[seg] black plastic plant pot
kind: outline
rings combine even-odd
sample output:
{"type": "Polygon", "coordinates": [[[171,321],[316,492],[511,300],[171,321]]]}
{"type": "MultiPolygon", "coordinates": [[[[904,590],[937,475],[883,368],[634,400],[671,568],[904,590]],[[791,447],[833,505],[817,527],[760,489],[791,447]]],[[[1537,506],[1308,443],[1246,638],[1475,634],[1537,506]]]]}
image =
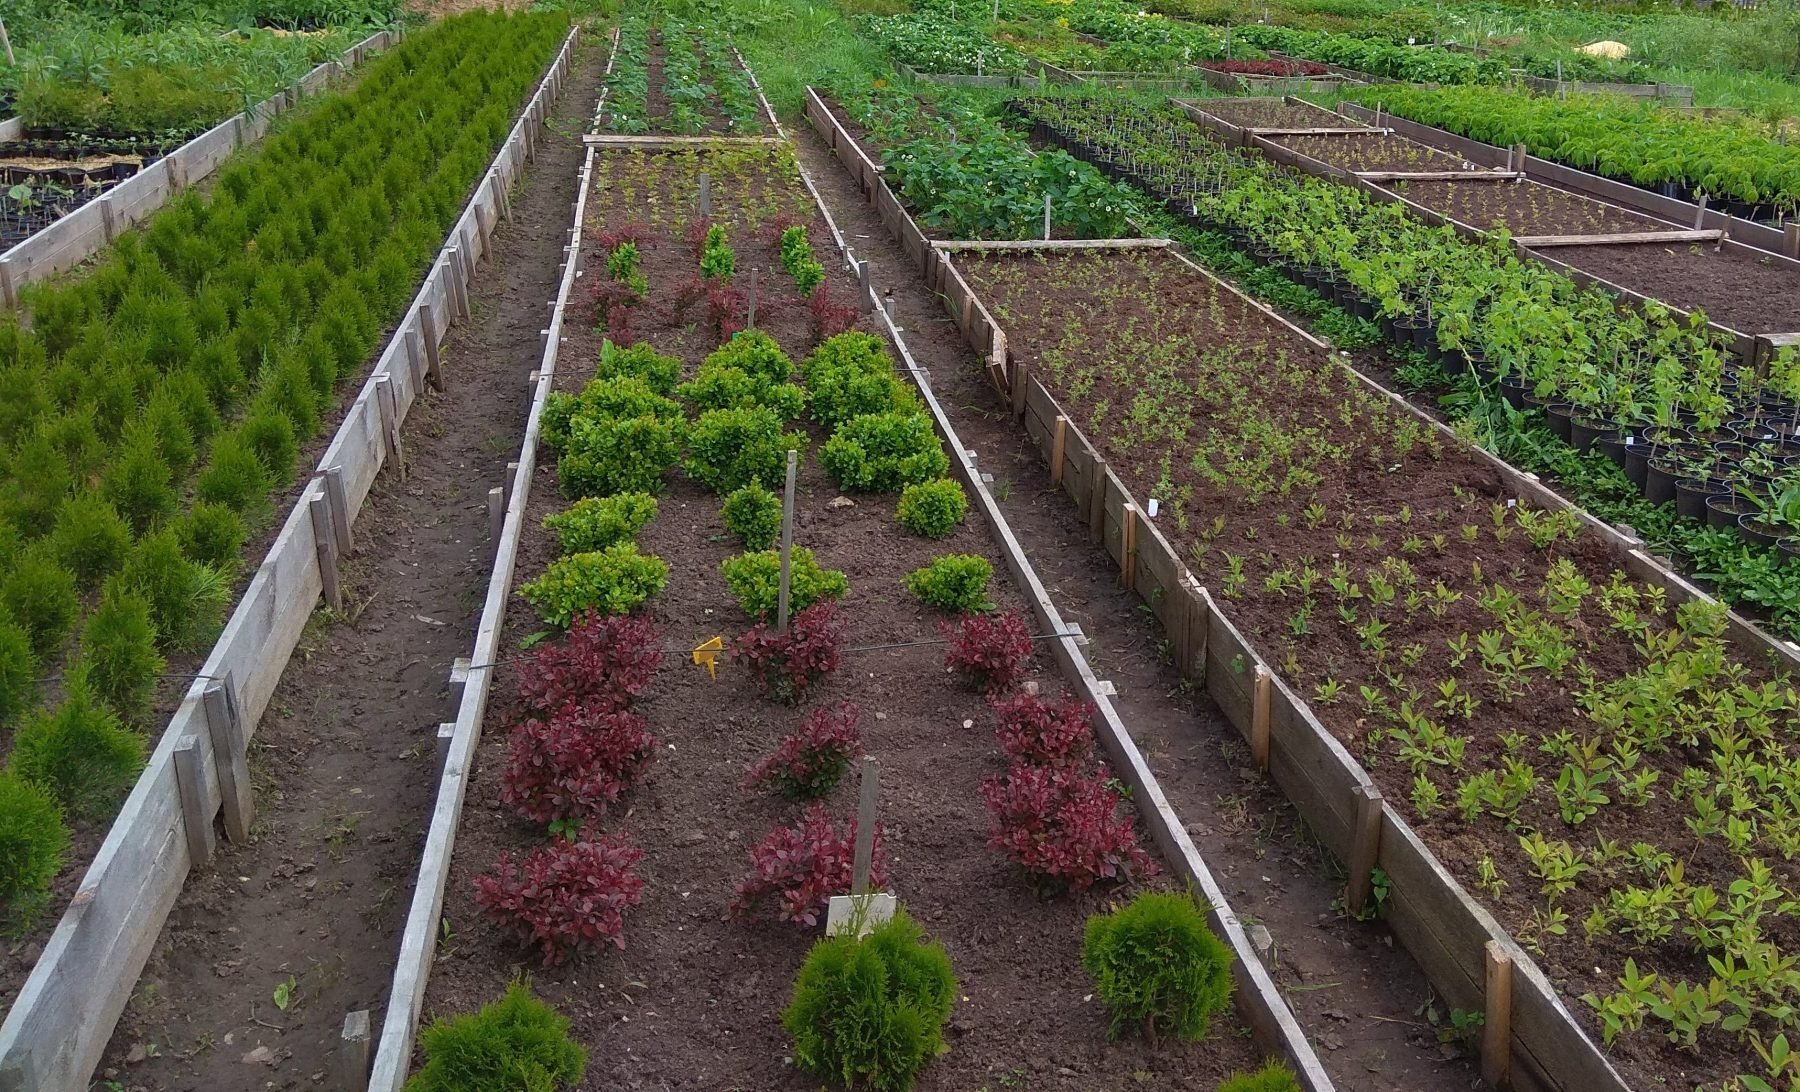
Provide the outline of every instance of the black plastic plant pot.
{"type": "Polygon", "coordinates": [[[1570,441],[1577,450],[1584,453],[1588,452],[1601,436],[1610,436],[1621,440],[1620,457],[1622,461],[1622,439],[1618,423],[1606,419],[1572,416],[1570,426],[1570,441]]]}
{"type": "Polygon", "coordinates": [[[1759,513],[1746,513],[1739,517],[1737,528],[1740,539],[1751,545],[1767,548],[1773,547],[1787,535],[1785,530],[1763,521],[1759,513]]]}
{"type": "Polygon", "coordinates": [[[1652,503],[1667,503],[1675,499],[1677,477],[1680,473],[1678,463],[1673,459],[1660,455],[1650,461],[1644,485],[1644,497],[1652,503]]]}
{"type": "Polygon", "coordinates": [[[1646,486],[1649,461],[1657,456],[1660,450],[1658,446],[1646,442],[1640,438],[1628,435],[1623,445],[1624,453],[1623,469],[1628,479],[1642,491],[1646,486]]]}
{"type": "Polygon", "coordinates": [[[1576,408],[1572,404],[1565,402],[1547,402],[1544,407],[1550,432],[1566,442],[1572,442],[1572,419],[1576,408]]]}
{"type": "Polygon", "coordinates": [[[1391,316],[1382,315],[1378,320],[1378,324],[1383,336],[1390,340],[1398,340],[1396,333],[1396,320],[1391,316]]]}
{"type": "Polygon", "coordinates": [[[1758,512],[1757,507],[1749,500],[1731,491],[1705,497],[1706,518],[1707,525],[1714,530],[1730,530],[1736,527],[1741,516],[1758,512]]]}
{"type": "Polygon", "coordinates": [[[1793,564],[1800,561],[1800,537],[1790,537],[1781,540],[1777,545],[1780,552],[1788,563],[1793,564]]]}
{"type": "Polygon", "coordinates": [[[1676,507],[1679,515],[1698,520],[1704,520],[1707,516],[1706,502],[1709,497],[1727,494],[1727,486],[1722,481],[1707,479],[1681,479],[1676,482],[1676,507]]]}
{"type": "Polygon", "coordinates": [[[1591,450],[1596,450],[1623,469],[1626,464],[1626,450],[1623,432],[1601,433],[1593,438],[1591,450]]]}
{"type": "Polygon", "coordinates": [[[1376,316],[1376,309],[1373,302],[1365,299],[1353,298],[1349,302],[1348,309],[1356,318],[1367,321],[1374,321],[1376,316]]]}
{"type": "Polygon", "coordinates": [[[1498,381],[1498,387],[1505,400],[1516,409],[1522,409],[1526,406],[1527,388],[1524,383],[1510,377],[1501,377],[1498,381]]]}

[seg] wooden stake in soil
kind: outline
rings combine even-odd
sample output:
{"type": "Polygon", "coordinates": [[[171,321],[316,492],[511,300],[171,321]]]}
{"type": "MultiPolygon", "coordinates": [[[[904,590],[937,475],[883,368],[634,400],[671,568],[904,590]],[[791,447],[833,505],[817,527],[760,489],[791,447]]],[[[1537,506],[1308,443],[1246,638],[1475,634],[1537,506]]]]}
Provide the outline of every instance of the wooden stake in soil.
{"type": "Polygon", "coordinates": [[[1704,226],[1704,220],[1709,200],[1709,195],[1701,194],[1697,203],[1693,223],[1693,230],[1701,230],[1704,226]]]}
{"type": "Polygon", "coordinates": [[[248,841],[254,816],[254,807],[246,755],[247,737],[231,680],[228,674],[224,679],[214,679],[204,688],[202,698],[204,715],[213,746],[223,801],[222,809],[226,834],[235,843],[243,844],[248,841]]]}
{"type": "Polygon", "coordinates": [[[750,284],[748,300],[747,329],[755,329],[759,271],[758,267],[753,266],[750,271],[750,284]]]}
{"type": "Polygon", "coordinates": [[[333,529],[329,501],[323,490],[309,497],[308,508],[315,540],[315,551],[321,578],[322,596],[329,607],[336,612],[341,612],[343,603],[337,555],[336,533],[333,529]]]}
{"type": "Polygon", "coordinates": [[[788,630],[791,580],[791,559],[797,466],[797,450],[788,450],[783,505],[783,518],[781,536],[778,599],[778,632],[784,633],[788,630]]]}
{"type": "Polygon", "coordinates": [[[854,847],[852,895],[859,896],[868,894],[872,862],[873,845],[878,813],[880,762],[873,757],[863,760],[856,833],[854,847]]]}
{"type": "Polygon", "coordinates": [[[427,377],[435,389],[442,391],[445,387],[439,348],[439,333],[430,303],[420,303],[416,313],[425,356],[427,377]]]}
{"type": "Polygon", "coordinates": [[[709,218],[712,213],[712,204],[710,174],[702,171],[699,176],[699,215],[702,219],[709,218]]]}
{"type": "Polygon", "coordinates": [[[1123,506],[1121,515],[1122,529],[1122,537],[1120,557],[1122,587],[1127,591],[1133,590],[1135,582],[1137,528],[1139,513],[1135,503],[1128,503],[1123,506]]]}
{"type": "Polygon", "coordinates": [[[1047,241],[1051,239],[1052,209],[1052,200],[1050,195],[1046,194],[1044,198],[1043,240],[1047,241]]]}
{"type": "Polygon", "coordinates": [[[1253,677],[1253,699],[1251,745],[1254,760],[1259,772],[1267,773],[1270,765],[1272,688],[1270,673],[1264,665],[1256,664],[1253,677]]]}
{"type": "Polygon", "coordinates": [[[1800,261],[1800,221],[1785,225],[1782,246],[1782,251],[1785,256],[1800,261]]]}
{"type": "Polygon", "coordinates": [[[1050,484],[1054,487],[1060,487],[1063,477],[1066,447],[1067,417],[1059,414],[1054,420],[1050,476],[1050,484]]]}
{"type": "Polygon", "coordinates": [[[353,548],[350,513],[342,466],[334,465],[325,469],[324,478],[326,493],[330,501],[333,524],[339,556],[347,556],[353,548]]]}
{"type": "Polygon", "coordinates": [[[16,57],[4,24],[4,20],[0,18],[0,47],[3,47],[8,66],[16,65],[16,57]]]}
{"type": "Polygon", "coordinates": [[[346,1014],[334,1059],[334,1084],[344,1092],[367,1092],[370,1069],[371,1024],[369,1010],[357,1010],[346,1014]]]}
{"type": "Polygon", "coordinates": [[[488,491],[487,504],[489,520],[490,540],[497,546],[503,533],[506,511],[506,490],[502,487],[493,487],[488,491]]]}
{"type": "Polygon", "coordinates": [[[1512,960],[1496,941],[1488,940],[1485,946],[1484,958],[1485,968],[1484,1020],[1482,1032],[1482,1078],[1491,1086],[1501,1087],[1510,1080],[1510,1024],[1512,1009],[1512,960]]]}
{"type": "Polygon", "coordinates": [[[1015,357],[1011,367],[1011,408],[1014,417],[1022,420],[1026,412],[1027,392],[1030,376],[1029,367],[1024,360],[1015,357]]]}
{"type": "Polygon", "coordinates": [[[1346,908],[1353,914],[1362,914],[1372,891],[1372,874],[1378,855],[1382,815],[1383,797],[1373,786],[1359,785],[1352,789],[1355,816],[1351,833],[1352,841],[1346,866],[1348,871],[1345,899],[1346,908]]]}
{"type": "Polygon", "coordinates": [[[216,843],[211,814],[205,807],[204,766],[197,735],[188,734],[178,741],[173,757],[186,840],[193,865],[200,866],[210,862],[216,843]]]}
{"type": "Polygon", "coordinates": [[[1104,543],[1105,536],[1105,503],[1107,470],[1106,461],[1096,453],[1092,465],[1092,478],[1089,499],[1088,512],[1089,528],[1091,541],[1096,544],[1104,543]]]}

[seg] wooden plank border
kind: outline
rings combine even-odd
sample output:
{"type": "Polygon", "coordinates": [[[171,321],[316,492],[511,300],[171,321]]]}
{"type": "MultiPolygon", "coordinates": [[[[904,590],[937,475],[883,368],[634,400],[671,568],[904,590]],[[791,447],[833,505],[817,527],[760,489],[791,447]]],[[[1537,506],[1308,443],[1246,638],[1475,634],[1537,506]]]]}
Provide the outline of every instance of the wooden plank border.
{"type": "Polygon", "coordinates": [[[121,233],[148,218],[176,194],[210,176],[233,152],[262,138],[274,118],[305,99],[321,94],[365,57],[392,47],[404,33],[397,28],[376,33],[348,48],[337,60],[322,63],[289,87],[243,113],[227,119],[185,143],[160,160],[0,254],[0,307],[16,307],[20,290],[75,267],[94,256],[121,233]]]}
{"type": "Polygon", "coordinates": [[[225,789],[243,755],[220,754],[217,741],[245,744],[266,707],[322,589],[321,553],[310,506],[321,497],[347,530],[390,453],[384,434],[383,390],[392,391],[391,409],[401,421],[418,394],[424,368],[412,357],[421,339],[419,325],[430,313],[447,317],[432,329],[434,340],[448,331],[453,278],[467,275],[473,264],[458,266],[447,255],[485,237],[490,211],[523,169],[527,127],[541,124],[572,55],[576,32],[572,30],[449,234],[440,256],[346,415],[152,754],[0,1028],[0,1086],[11,1092],[44,1092],[85,1087],[194,863],[184,812],[176,758],[201,780],[188,804],[210,819],[226,805],[225,789]],[[228,709],[229,731],[210,710],[228,709]]]}

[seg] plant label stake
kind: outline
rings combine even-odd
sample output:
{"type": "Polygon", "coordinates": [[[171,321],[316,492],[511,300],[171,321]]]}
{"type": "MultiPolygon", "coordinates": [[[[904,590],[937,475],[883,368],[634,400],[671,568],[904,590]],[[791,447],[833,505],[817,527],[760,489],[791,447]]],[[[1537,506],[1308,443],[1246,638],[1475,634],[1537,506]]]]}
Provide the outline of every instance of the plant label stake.
{"type": "Polygon", "coordinates": [[[852,892],[847,896],[832,896],[828,905],[826,936],[835,936],[853,932],[859,937],[866,935],[874,928],[892,918],[898,902],[890,893],[870,893],[869,887],[878,810],[880,767],[878,759],[865,758],[863,763],[854,850],[852,892]]]}
{"type": "Polygon", "coordinates": [[[7,64],[13,66],[17,64],[15,54],[5,27],[4,20],[0,18],[0,47],[4,48],[7,64]]]}
{"type": "Polygon", "coordinates": [[[797,465],[797,451],[790,449],[787,454],[781,538],[778,598],[778,632],[788,632],[791,578],[791,558],[797,465]]]}
{"type": "Polygon", "coordinates": [[[754,329],[756,324],[756,312],[759,268],[754,266],[750,269],[750,285],[748,301],[747,328],[754,329]]]}
{"type": "Polygon", "coordinates": [[[693,649],[691,654],[694,665],[705,665],[711,680],[716,681],[716,662],[724,646],[721,636],[715,635],[702,642],[693,649]]]}
{"type": "Polygon", "coordinates": [[[1044,218],[1043,237],[1047,242],[1051,237],[1052,197],[1046,192],[1044,199],[1044,218]]]}
{"type": "Polygon", "coordinates": [[[702,219],[711,217],[712,205],[710,175],[706,172],[701,172],[699,179],[699,214],[702,219]]]}

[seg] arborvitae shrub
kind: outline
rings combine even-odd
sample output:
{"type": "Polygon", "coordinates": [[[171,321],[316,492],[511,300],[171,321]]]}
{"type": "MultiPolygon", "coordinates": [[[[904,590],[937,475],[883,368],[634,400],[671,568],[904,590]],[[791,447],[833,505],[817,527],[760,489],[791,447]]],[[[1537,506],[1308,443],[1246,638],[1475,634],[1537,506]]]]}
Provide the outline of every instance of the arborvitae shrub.
{"type": "Polygon", "coordinates": [[[81,588],[92,589],[121,566],[132,545],[131,529],[106,498],[94,492],[85,492],[64,503],[50,540],[57,560],[74,575],[81,588]]]}
{"type": "Polygon", "coordinates": [[[729,493],[721,509],[722,520],[728,531],[737,536],[746,550],[763,550],[773,545],[780,532],[782,516],[782,499],[757,481],[752,482],[729,493]]]}
{"type": "Polygon", "coordinates": [[[149,602],[115,583],[110,582],[100,602],[83,626],[79,652],[92,693],[129,724],[141,725],[147,722],[157,677],[166,664],[156,647],[156,631],[151,621],[149,602]]]}
{"type": "Polygon", "coordinates": [[[952,533],[965,517],[968,506],[966,495],[960,484],[947,477],[926,482],[911,484],[904,489],[896,511],[897,520],[906,530],[926,538],[941,539],[952,533]]]}
{"type": "Polygon", "coordinates": [[[898,492],[907,485],[941,478],[948,469],[948,460],[927,416],[915,413],[881,413],[860,415],[841,426],[821,449],[820,460],[829,475],[845,489],[864,492],[898,492]]]}
{"type": "Polygon", "coordinates": [[[192,469],[197,456],[197,444],[191,428],[187,422],[184,408],[174,396],[159,390],[145,406],[141,427],[152,439],[175,481],[183,481],[192,469]]]}
{"type": "Polygon", "coordinates": [[[230,590],[216,571],[189,560],[184,554],[178,536],[170,529],[141,540],[115,580],[121,590],[141,595],[149,605],[159,648],[185,650],[201,647],[219,626],[230,590]]]}
{"type": "Polygon", "coordinates": [[[284,486],[292,481],[298,456],[298,439],[294,424],[290,418],[278,409],[264,405],[252,410],[240,427],[238,433],[256,456],[275,486],[284,486]]]}
{"type": "Polygon", "coordinates": [[[563,495],[573,498],[631,492],[660,492],[664,472],[680,459],[684,427],[680,421],[647,415],[627,418],[601,417],[578,417],[572,422],[570,434],[556,465],[563,495]]]}
{"type": "Polygon", "coordinates": [[[659,557],[640,553],[635,543],[621,542],[605,550],[569,555],[554,561],[538,579],[520,587],[518,594],[537,607],[545,622],[566,629],[575,618],[590,611],[606,614],[626,614],[665,588],[669,566],[659,557]]]}
{"type": "Polygon", "coordinates": [[[992,571],[986,558],[975,555],[948,555],[934,559],[929,565],[911,572],[906,579],[906,587],[926,605],[949,613],[969,613],[993,608],[986,592],[992,571]]]}
{"type": "Polygon", "coordinates": [[[152,435],[139,429],[117,452],[102,481],[102,491],[121,516],[129,522],[135,533],[142,534],[175,513],[179,500],[169,469],[152,435]]]}
{"type": "Polygon", "coordinates": [[[74,576],[54,560],[47,549],[41,544],[20,551],[10,570],[0,582],[0,603],[29,637],[34,654],[41,660],[52,656],[69,634],[79,608],[77,585],[74,576]]]}
{"type": "Polygon", "coordinates": [[[71,840],[61,807],[46,788],[11,771],[0,772],[0,916],[11,929],[26,926],[47,903],[51,884],[60,870],[71,840]]]}
{"type": "Polygon", "coordinates": [[[586,1071],[586,1052],[568,1036],[569,1020],[535,997],[523,981],[515,979],[503,997],[473,1013],[437,1019],[419,1035],[426,1063],[407,1081],[406,1092],[488,1092],[501,1088],[540,1092],[556,1092],[578,1086],[586,1071]]]}
{"type": "Polygon", "coordinates": [[[786,451],[793,450],[805,455],[807,436],[798,432],[783,433],[781,416],[773,409],[759,407],[709,410],[701,414],[689,431],[689,453],[683,465],[688,477],[719,493],[729,493],[755,480],[780,481],[785,479],[786,451]]]}
{"type": "MultiPolygon", "coordinates": [[[[776,613],[779,605],[779,554],[775,549],[742,554],[725,560],[720,566],[728,587],[746,614],[756,618],[766,618],[776,613]]],[[[822,600],[840,600],[848,593],[848,580],[843,572],[820,568],[810,548],[794,546],[790,558],[790,613],[797,613],[822,600]]]]}
{"type": "Polygon", "coordinates": [[[1217,1092],[1302,1092],[1302,1087],[1290,1069],[1281,1061],[1270,1061],[1256,1072],[1241,1072],[1233,1074],[1218,1087],[1217,1092]]]}
{"type": "Polygon", "coordinates": [[[274,483],[274,479],[260,457],[248,436],[240,429],[222,434],[214,443],[209,454],[208,464],[196,483],[196,493],[200,499],[223,505],[241,514],[247,515],[262,508],[274,483]]]}
{"type": "Polygon", "coordinates": [[[953,1008],[958,988],[950,961],[940,944],[926,941],[923,932],[902,909],[863,938],[844,935],[816,942],[796,979],[793,999],[782,1015],[783,1025],[794,1039],[794,1064],[818,1077],[877,1092],[907,1092],[922,1069],[945,1048],[941,1031],[953,1008]]]}
{"type": "Polygon", "coordinates": [[[603,342],[596,376],[603,379],[622,378],[636,378],[641,380],[656,393],[666,395],[673,391],[680,378],[682,363],[680,358],[659,353],[646,342],[627,347],[621,347],[608,340],[603,342]]]}
{"type": "Polygon", "coordinates": [[[28,632],[0,613],[0,727],[9,726],[35,703],[38,692],[38,663],[28,632]]]}
{"type": "Polygon", "coordinates": [[[42,785],[71,814],[87,817],[104,815],[125,795],[143,766],[145,748],[143,738],[124,725],[117,715],[95,698],[79,675],[72,679],[63,703],[53,710],[41,710],[27,717],[15,735],[9,769],[42,785]]]}
{"type": "Polygon", "coordinates": [[[322,424],[319,395],[306,359],[290,354],[284,356],[276,366],[266,371],[261,378],[259,392],[252,405],[251,418],[263,410],[274,410],[289,420],[296,439],[302,441],[316,435],[322,424]]]}
{"type": "Polygon", "coordinates": [[[199,501],[173,526],[183,553],[192,561],[210,566],[221,574],[234,571],[241,562],[241,553],[249,532],[239,514],[228,506],[210,501],[199,501]]]}
{"type": "Polygon", "coordinates": [[[217,409],[212,402],[203,379],[191,368],[167,374],[153,401],[165,401],[176,409],[181,423],[190,441],[197,444],[208,442],[221,428],[221,419],[217,409]]]}
{"type": "Polygon", "coordinates": [[[49,534],[76,478],[67,459],[57,450],[52,440],[41,432],[22,441],[13,453],[10,479],[4,485],[4,509],[7,520],[29,538],[49,534]]]}
{"type": "Polygon", "coordinates": [[[654,517],[657,510],[657,499],[648,493],[632,492],[602,497],[584,498],[565,510],[545,518],[543,526],[556,535],[564,553],[579,553],[605,549],[619,542],[633,539],[654,517]]]}
{"type": "Polygon", "coordinates": [[[1138,1031],[1153,1043],[1163,1034],[1196,1041],[1205,1036],[1213,1016],[1229,1003],[1232,986],[1230,949],[1212,933],[1199,906],[1186,894],[1143,892],[1124,908],[1091,916],[1086,923],[1082,961],[1110,1015],[1109,1034],[1116,1038],[1125,1031],[1138,1031]]]}

